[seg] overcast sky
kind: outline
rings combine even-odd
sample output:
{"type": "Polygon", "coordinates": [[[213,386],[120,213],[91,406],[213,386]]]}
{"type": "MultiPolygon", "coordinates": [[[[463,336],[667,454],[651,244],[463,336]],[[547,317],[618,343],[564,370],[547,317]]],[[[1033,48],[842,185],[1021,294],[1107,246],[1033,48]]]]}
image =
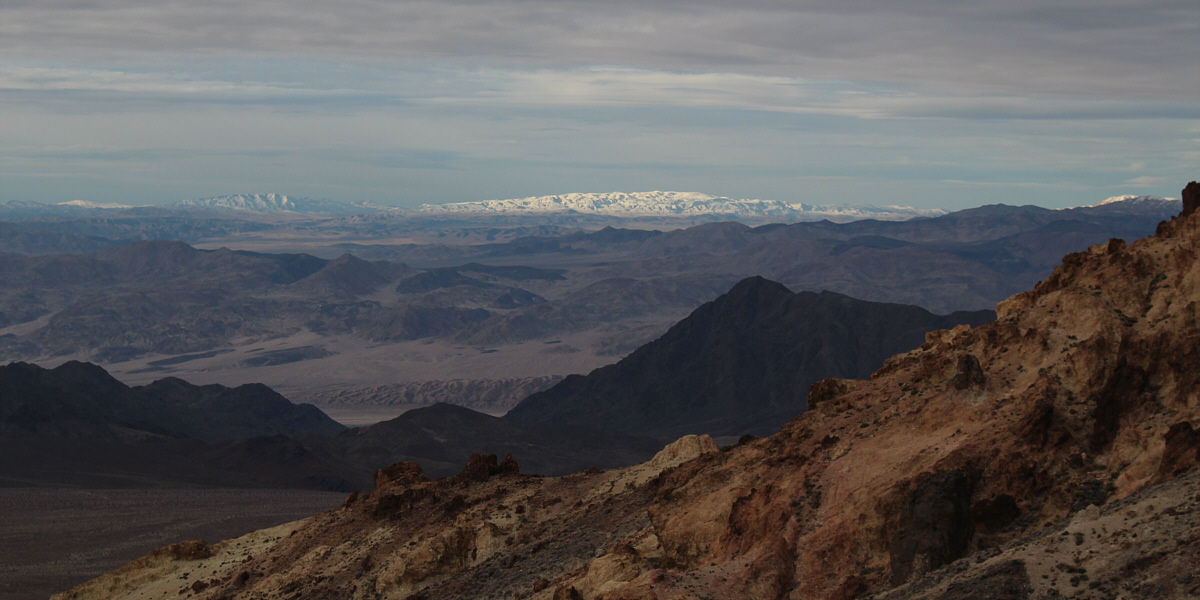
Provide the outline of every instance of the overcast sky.
{"type": "Polygon", "coordinates": [[[1200,178],[1200,3],[1195,0],[1089,1],[791,0],[531,0],[527,1],[261,0],[4,0],[0,5],[0,200],[156,203],[228,194],[266,192],[403,206],[573,192],[671,190],[816,203],[896,204],[953,209],[998,202],[1056,207],[1089,204],[1120,193],[1177,196],[1184,182],[1200,178]]]}

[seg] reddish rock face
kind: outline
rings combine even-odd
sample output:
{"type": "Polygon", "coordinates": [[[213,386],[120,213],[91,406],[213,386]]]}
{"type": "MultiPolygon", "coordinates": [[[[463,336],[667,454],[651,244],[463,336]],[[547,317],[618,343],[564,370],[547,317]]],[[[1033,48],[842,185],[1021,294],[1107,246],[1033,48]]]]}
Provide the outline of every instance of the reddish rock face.
{"type": "Polygon", "coordinates": [[[1189,423],[1184,421],[1172,425],[1164,437],[1164,447],[1161,460],[1154,479],[1156,482],[1165,481],[1182,474],[1200,464],[1200,433],[1189,423]]]}
{"type": "Polygon", "coordinates": [[[427,481],[420,466],[414,462],[407,461],[393,464],[378,470],[374,476],[374,487],[378,490],[390,485],[400,486],[427,481]]]}
{"type": "Polygon", "coordinates": [[[506,454],[503,462],[498,463],[496,454],[488,454],[472,453],[466,466],[456,479],[468,481],[484,481],[493,476],[503,474],[519,474],[519,469],[516,461],[511,453],[506,454]]]}

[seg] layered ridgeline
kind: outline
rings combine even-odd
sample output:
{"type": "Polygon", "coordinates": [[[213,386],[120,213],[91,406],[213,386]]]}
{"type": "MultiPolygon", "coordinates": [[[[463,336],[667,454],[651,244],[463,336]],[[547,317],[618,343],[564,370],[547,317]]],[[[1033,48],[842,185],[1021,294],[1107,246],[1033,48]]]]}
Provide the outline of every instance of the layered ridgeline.
{"type": "Polygon", "coordinates": [[[96,365],[72,361],[50,370],[24,362],[0,366],[0,394],[7,404],[38,399],[68,405],[76,409],[121,422],[149,426],[160,432],[215,442],[259,436],[304,432],[335,434],[347,429],[310,404],[294,404],[265,385],[248,384],[232,388],[220,385],[197,386],[176,378],[166,378],[144,386],[129,387],[96,365]]]}
{"type": "Polygon", "coordinates": [[[1129,244],[1116,240],[1067,257],[1050,278],[1001,304],[995,322],[932,333],[920,348],[891,358],[868,380],[824,380],[810,391],[809,410],[774,435],[720,451],[706,438],[684,438],[646,464],[616,471],[583,473],[557,479],[521,475],[513,462],[478,457],[457,477],[429,482],[409,463],[380,471],[374,492],[348,499],[344,507],[291,525],[222,543],[182,545],[156,553],[62,596],[73,598],[132,598],[150,594],[202,598],[534,598],[852,598],[880,594],[897,599],[1101,597],[1192,598],[1200,593],[1194,570],[1200,555],[1200,482],[1197,477],[1200,373],[1191,363],[1200,348],[1200,183],[1186,189],[1184,212],[1152,237],[1129,244]]]}
{"type": "MultiPolygon", "coordinates": [[[[226,469],[201,458],[209,449],[243,438],[303,433],[334,435],[346,429],[310,404],[296,405],[264,385],[252,384],[233,388],[217,385],[196,386],[172,377],[144,386],[128,387],[97,365],[70,361],[51,370],[19,362],[0,367],[0,486],[149,487],[188,485],[235,486],[241,487],[264,485],[241,471],[226,469]]],[[[304,486],[303,475],[294,478],[296,486],[321,487],[313,481],[304,486]]],[[[284,464],[279,465],[281,471],[295,471],[284,464]]]]}
{"type": "MultiPolygon", "coordinates": [[[[378,221],[358,216],[311,221],[248,220],[246,210],[216,214],[129,215],[31,220],[0,227],[0,239],[11,233],[15,252],[76,251],[105,246],[101,236],[154,238],[81,254],[0,256],[0,360],[46,363],[74,359],[101,363],[123,380],[141,383],[171,375],[198,382],[259,381],[289,395],[322,393],[330,404],[350,405],[367,394],[385,403],[406,403],[408,387],[391,393],[382,386],[404,381],[435,391],[451,380],[489,381],[586,373],[653,340],[700,305],[719,296],[744,277],[760,275],[796,290],[829,290],[865,300],[914,304],[942,314],[965,309],[984,309],[1046,277],[1064,254],[1113,237],[1135,238],[1150,233],[1167,207],[1177,212],[1178,201],[1126,198],[1097,206],[1058,211],[1034,207],[992,206],[908,221],[817,222],[752,226],[727,221],[668,231],[607,229],[584,231],[536,226],[473,225],[439,237],[408,221],[378,221]],[[207,249],[157,239],[175,237],[231,247],[244,243],[261,249],[291,240],[323,255],[207,249]],[[428,234],[430,243],[398,243],[428,234]]],[[[482,393],[461,402],[503,411],[486,397],[491,384],[465,385],[482,393]]],[[[442,398],[438,393],[421,393],[420,402],[442,398]]]]}
{"type": "Polygon", "coordinates": [[[301,488],[346,491],[369,487],[376,468],[401,460],[418,461],[431,475],[440,476],[455,474],[473,451],[519,452],[534,471],[558,476],[594,466],[610,468],[644,461],[662,447],[655,439],[623,434],[591,426],[521,425],[446,403],[425,407],[368,427],[349,430],[309,404],[296,405],[263,384],[249,384],[233,388],[217,385],[196,386],[174,377],[142,386],[128,387],[94,364],[69,362],[51,370],[19,362],[0,367],[0,486],[144,487],[209,486],[301,488]]]}
{"type": "Polygon", "coordinates": [[[572,375],[546,391],[535,393],[520,403],[504,417],[518,423],[586,423],[626,432],[674,439],[682,435],[704,433],[716,436],[767,435],[805,409],[808,386],[825,377],[866,377],[892,355],[919,347],[928,331],[963,325],[980,325],[994,319],[993,311],[959,312],[939,317],[917,306],[869,302],[826,291],[793,293],[782,285],[756,276],[743,280],[719,298],[700,307],[657,339],[614,364],[597,369],[586,376],[572,375]]]}

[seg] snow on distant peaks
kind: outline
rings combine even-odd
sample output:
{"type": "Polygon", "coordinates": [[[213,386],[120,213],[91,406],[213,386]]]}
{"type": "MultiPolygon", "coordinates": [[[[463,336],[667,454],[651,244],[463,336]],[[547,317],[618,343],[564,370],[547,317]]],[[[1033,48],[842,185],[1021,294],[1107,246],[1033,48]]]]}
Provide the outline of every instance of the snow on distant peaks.
{"type": "Polygon", "coordinates": [[[56,203],[56,206],[74,207],[88,209],[129,209],[135,206],[116,203],[102,203],[76,199],[71,201],[56,203]]]}
{"type": "Polygon", "coordinates": [[[223,210],[262,213],[346,214],[354,214],[387,210],[390,208],[370,203],[351,203],[294,197],[281,194],[267,193],[269,194],[238,194],[199,199],[185,200],[173,204],[169,207],[181,210],[223,210]]]}
{"type": "Polygon", "coordinates": [[[295,212],[296,202],[286,195],[271,193],[267,194],[255,194],[245,195],[241,194],[221,196],[209,198],[183,200],[172,205],[173,208],[218,209],[260,212],[295,212]]]}
{"type": "Polygon", "coordinates": [[[1110,197],[1093,206],[1102,206],[1121,203],[1165,202],[1178,202],[1180,199],[1145,195],[1144,196],[1130,195],[1123,195],[1110,197]]]}
{"type": "Polygon", "coordinates": [[[1094,205],[1079,207],[1075,209],[1095,214],[1104,214],[1112,216],[1130,216],[1168,219],[1177,214],[1182,206],[1179,199],[1145,195],[1141,196],[1129,195],[1122,195],[1108,198],[1094,205]]]}
{"type": "Polygon", "coordinates": [[[757,199],[734,199],[693,192],[651,191],[645,192],[574,193],[513,199],[421,205],[415,212],[430,214],[464,213],[507,214],[579,214],[621,217],[689,217],[705,215],[717,215],[735,218],[765,218],[799,220],[819,220],[825,218],[836,220],[878,219],[899,220],[920,216],[936,216],[946,213],[939,209],[918,209],[907,207],[888,207],[833,205],[816,205],[757,199]]]}

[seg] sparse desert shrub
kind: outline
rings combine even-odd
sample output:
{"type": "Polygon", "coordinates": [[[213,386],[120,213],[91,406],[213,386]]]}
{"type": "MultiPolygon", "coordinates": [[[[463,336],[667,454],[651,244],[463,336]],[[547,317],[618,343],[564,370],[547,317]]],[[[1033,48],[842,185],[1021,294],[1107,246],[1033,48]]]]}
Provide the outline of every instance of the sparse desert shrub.
{"type": "Polygon", "coordinates": [[[174,544],[165,548],[165,552],[174,560],[180,561],[189,560],[200,560],[212,557],[214,553],[210,545],[205,540],[191,540],[174,544]]]}

